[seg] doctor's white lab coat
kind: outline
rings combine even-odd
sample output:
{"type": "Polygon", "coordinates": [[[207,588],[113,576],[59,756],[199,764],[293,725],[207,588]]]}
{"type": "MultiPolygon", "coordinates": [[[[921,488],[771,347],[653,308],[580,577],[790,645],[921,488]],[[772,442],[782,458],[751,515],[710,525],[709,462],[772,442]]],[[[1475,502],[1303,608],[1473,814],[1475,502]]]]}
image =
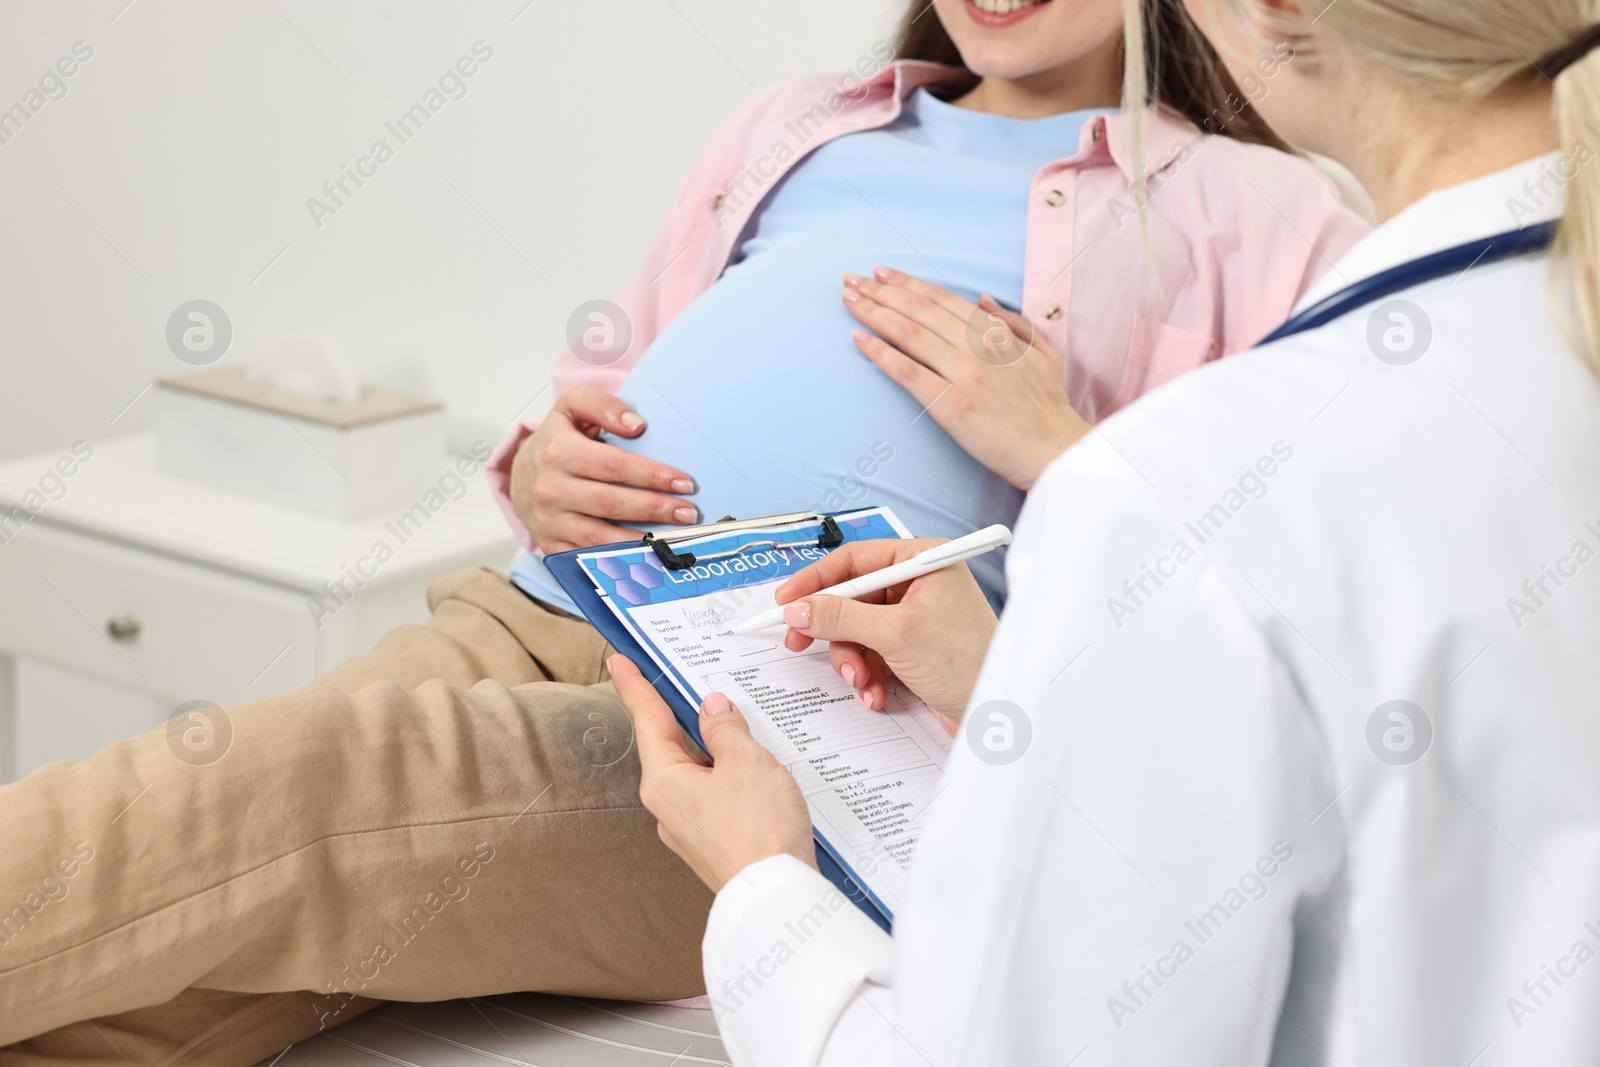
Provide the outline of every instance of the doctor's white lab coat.
{"type": "MultiPolygon", "coordinates": [[[[1054,465],[1030,498],[1008,561],[1009,603],[924,832],[892,942],[799,861],[780,856],[751,866],[717,898],[704,944],[708,985],[736,1064],[1123,1065],[1468,1065],[1600,1063],[1600,380],[1562,340],[1546,303],[1547,257],[1470,268],[1303,335],[1190,373],[1112,418],[1054,465]],[[1028,725],[1021,757],[1006,763],[983,746],[996,714],[1028,725]],[[827,916],[797,942],[791,922],[821,901],[827,916]]],[[[1560,212],[1538,196],[1547,158],[1431,195],[1379,229],[1335,266],[1307,302],[1398,263],[1560,212]]]]}

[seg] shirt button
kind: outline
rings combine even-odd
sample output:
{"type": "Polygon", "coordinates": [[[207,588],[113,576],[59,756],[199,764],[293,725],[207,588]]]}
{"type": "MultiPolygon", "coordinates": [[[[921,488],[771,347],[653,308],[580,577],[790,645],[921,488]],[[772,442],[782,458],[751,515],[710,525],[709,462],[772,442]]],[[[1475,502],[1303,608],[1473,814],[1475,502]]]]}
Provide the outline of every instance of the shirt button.
{"type": "Polygon", "coordinates": [[[1064,193],[1058,189],[1052,189],[1046,195],[1045,200],[1048,205],[1053,207],[1061,205],[1065,199],[1064,193]]]}
{"type": "Polygon", "coordinates": [[[713,211],[720,210],[726,201],[725,195],[720,194],[716,194],[710,202],[710,206],[713,211]]]}
{"type": "Polygon", "coordinates": [[[1054,320],[1060,317],[1062,310],[1061,306],[1055,303],[1045,304],[1043,309],[1044,317],[1049,320],[1054,320]]]}
{"type": "Polygon", "coordinates": [[[1092,130],[1091,136],[1093,141],[1098,142],[1103,138],[1103,127],[1097,124],[1092,130]]]}

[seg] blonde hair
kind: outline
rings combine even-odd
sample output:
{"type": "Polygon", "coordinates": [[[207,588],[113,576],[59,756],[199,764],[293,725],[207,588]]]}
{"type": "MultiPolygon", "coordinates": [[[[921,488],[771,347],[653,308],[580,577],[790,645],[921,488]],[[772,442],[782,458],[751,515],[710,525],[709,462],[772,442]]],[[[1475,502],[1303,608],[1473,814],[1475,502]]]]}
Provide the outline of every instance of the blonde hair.
{"type": "MultiPolygon", "coordinates": [[[[1547,59],[1572,45],[1600,23],[1600,0],[1342,0],[1312,0],[1318,27],[1442,98],[1480,99],[1508,85],[1544,78],[1547,59]]],[[[1595,48],[1553,74],[1554,120],[1562,148],[1566,203],[1553,254],[1552,302],[1571,343],[1600,374],[1600,142],[1590,144],[1587,136],[1600,133],[1600,50],[1595,48]]],[[[1227,0],[1238,12],[1248,1],[1227,0]]]]}
{"type": "MultiPolygon", "coordinates": [[[[1147,52],[1147,34],[1142,0],[1122,0],[1124,28],[1124,50],[1122,107],[1130,116],[1132,167],[1138,216],[1148,249],[1148,222],[1145,210],[1147,195],[1147,183],[1144,173],[1144,111],[1151,99],[1158,99],[1156,87],[1152,85],[1147,52]]],[[[1220,61],[1213,60],[1213,69],[1220,69],[1220,61]]],[[[1159,41],[1151,42],[1159,47],[1159,41]]]]}

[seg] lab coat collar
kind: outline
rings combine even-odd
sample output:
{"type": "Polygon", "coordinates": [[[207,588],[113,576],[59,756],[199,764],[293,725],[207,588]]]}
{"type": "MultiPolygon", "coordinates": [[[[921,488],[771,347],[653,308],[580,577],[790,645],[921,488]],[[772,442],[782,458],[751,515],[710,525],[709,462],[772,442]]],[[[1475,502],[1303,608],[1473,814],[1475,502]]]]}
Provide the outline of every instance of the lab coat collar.
{"type": "Polygon", "coordinates": [[[1308,290],[1295,309],[1297,313],[1359,281],[1431,253],[1534,224],[1558,219],[1563,211],[1562,177],[1564,164],[1559,152],[1543,155],[1486,176],[1430,193],[1386,222],[1360,241],[1308,290]]]}

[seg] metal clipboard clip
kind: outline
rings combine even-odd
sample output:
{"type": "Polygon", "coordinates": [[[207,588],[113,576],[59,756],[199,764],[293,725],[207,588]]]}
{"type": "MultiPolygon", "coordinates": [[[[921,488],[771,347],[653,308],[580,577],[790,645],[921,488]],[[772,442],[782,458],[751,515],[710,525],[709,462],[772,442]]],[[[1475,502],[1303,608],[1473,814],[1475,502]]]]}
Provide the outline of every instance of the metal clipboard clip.
{"type": "Polygon", "coordinates": [[[749,520],[737,520],[728,515],[715,523],[673,530],[670,534],[650,532],[643,536],[643,544],[653,550],[664,566],[673,571],[689,569],[698,563],[730,558],[755,549],[782,549],[814,546],[826,549],[837,548],[844,540],[844,534],[833,517],[815,512],[806,511],[749,520]],[[819,537],[786,542],[775,539],[751,542],[726,552],[697,556],[690,552],[676,552],[672,545],[707,536],[739,532],[744,530],[819,525],[823,528],[819,537]]]}

